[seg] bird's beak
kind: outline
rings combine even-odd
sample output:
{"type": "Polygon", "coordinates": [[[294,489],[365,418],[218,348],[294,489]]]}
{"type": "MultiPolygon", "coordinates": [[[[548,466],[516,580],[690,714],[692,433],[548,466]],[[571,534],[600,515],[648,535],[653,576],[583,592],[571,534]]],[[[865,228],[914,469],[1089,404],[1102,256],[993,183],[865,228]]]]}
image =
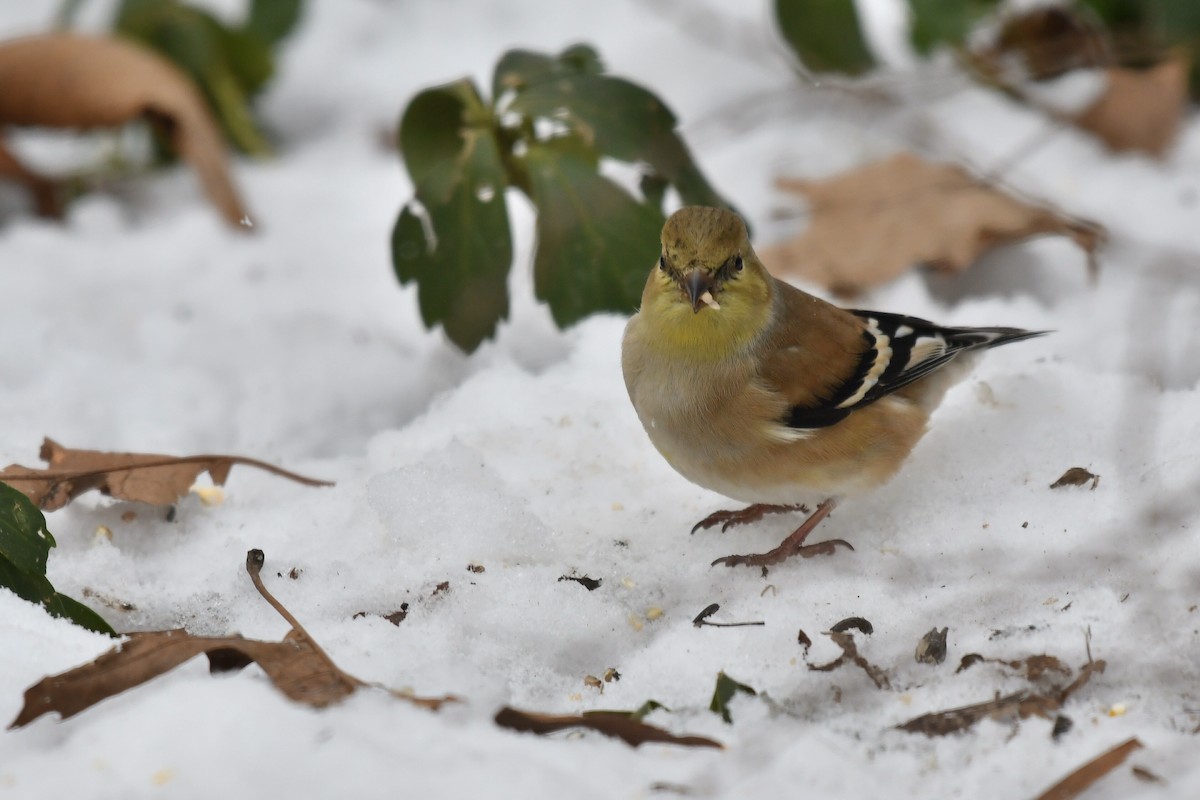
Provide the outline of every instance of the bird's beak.
{"type": "Polygon", "coordinates": [[[714,281],[712,276],[702,269],[694,269],[683,278],[683,286],[687,293],[693,308],[693,312],[697,314],[701,305],[707,305],[717,310],[721,308],[712,296],[711,291],[714,281]]]}

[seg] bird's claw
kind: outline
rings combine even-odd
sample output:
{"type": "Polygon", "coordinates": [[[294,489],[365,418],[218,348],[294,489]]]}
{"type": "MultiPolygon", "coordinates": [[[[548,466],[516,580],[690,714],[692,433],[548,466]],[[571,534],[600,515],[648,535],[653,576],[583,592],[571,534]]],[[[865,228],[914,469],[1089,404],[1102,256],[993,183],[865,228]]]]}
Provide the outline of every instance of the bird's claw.
{"type": "Polygon", "coordinates": [[[737,510],[722,510],[713,513],[696,524],[691,530],[692,534],[702,529],[707,529],[720,524],[722,534],[732,527],[759,521],[767,514],[797,511],[808,514],[809,508],[804,504],[792,505],[753,504],[743,509],[737,510]]]}
{"type": "Polygon", "coordinates": [[[809,558],[819,555],[832,555],[840,545],[852,551],[854,547],[847,541],[840,539],[834,539],[821,542],[795,547],[784,545],[762,554],[739,555],[731,555],[714,560],[710,566],[721,564],[728,567],[743,566],[754,566],[765,567],[780,563],[793,556],[799,556],[803,558],[809,558]]]}

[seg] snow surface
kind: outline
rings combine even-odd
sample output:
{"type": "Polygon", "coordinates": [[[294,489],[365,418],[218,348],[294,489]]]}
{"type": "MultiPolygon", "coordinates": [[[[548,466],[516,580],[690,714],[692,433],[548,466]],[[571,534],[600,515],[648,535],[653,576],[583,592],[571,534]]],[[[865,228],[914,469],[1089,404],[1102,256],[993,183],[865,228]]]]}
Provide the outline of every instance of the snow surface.
{"type": "MultiPolygon", "coordinates": [[[[321,491],[237,467],[219,507],[188,497],[171,524],[158,509],[89,497],[48,517],[58,541],[48,574],[60,591],[90,600],[123,632],[184,626],[195,632],[278,639],[288,627],[256,594],[242,568],[247,548],[265,549],[267,584],[343,668],[369,681],[467,700],[433,714],[368,690],[324,712],[289,703],[256,669],[210,678],[203,658],[64,722],[50,716],[0,736],[0,797],[673,797],[1032,797],[1090,758],[1133,735],[1147,746],[1089,792],[1090,797],[1200,797],[1196,729],[1200,721],[1200,567],[1196,555],[1200,277],[1200,127],[1192,122],[1168,161],[1114,155],[1072,130],[1050,134],[1039,116],[936,68],[895,81],[910,101],[891,105],[796,81],[770,31],[766,4],[343,1],[313,2],[263,108],[283,143],[278,160],[235,165],[259,226],[250,238],[226,230],[182,169],[75,202],[64,225],[9,215],[0,231],[0,420],[0,463],[33,463],[43,434],[75,447],[156,452],[246,454],[338,482],[321,491]],[[736,532],[687,534],[694,521],[729,503],[678,478],[650,447],[625,396],[618,360],[623,318],[605,315],[558,333],[528,287],[533,213],[511,197],[517,244],[513,313],[496,340],[467,358],[419,323],[414,290],[396,286],[387,251],[390,224],[411,191],[397,157],[380,143],[416,89],[470,73],[483,83],[507,46],[557,50],[580,39],[595,43],[612,70],[652,86],[676,110],[703,166],[771,241],[799,230],[798,205],[771,188],[777,174],[818,177],[905,148],[990,170],[1042,136],[1045,142],[1003,173],[1011,186],[1108,225],[1114,237],[1093,284],[1075,247],[1051,238],[993,253],[962,278],[907,276],[858,302],[955,323],[1054,328],[1055,335],[995,351],[947,399],[904,471],[885,488],[842,505],[821,531],[858,549],[759,572],[708,567],[713,557],[774,546],[797,520],[778,517],[736,532]],[[1080,667],[1089,628],[1092,653],[1109,666],[1066,705],[1075,728],[1052,742],[1050,721],[983,722],[968,733],[936,739],[893,729],[909,718],[1027,687],[1027,681],[994,664],[953,673],[964,653],[1012,659],[1045,652],[1080,667]],[[491,717],[502,704],[551,713],[636,707],[650,697],[668,706],[647,721],[723,741],[724,752],[648,744],[637,750],[594,733],[539,737],[498,729],[491,717]],[[838,655],[821,631],[850,614],[869,618],[876,633],[857,637],[863,655],[889,671],[894,689],[880,692],[860,670],[809,671],[796,632],[813,637],[812,664],[838,655]],[[761,692],[734,700],[730,725],[706,708],[720,669],[761,692]],[[913,661],[915,643],[933,625],[950,627],[948,660],[936,668],[913,661]],[[1101,474],[1099,487],[1051,490],[1047,486],[1071,465],[1101,474]],[[715,601],[722,621],[763,620],[756,628],[693,628],[692,617],[715,601]],[[583,682],[613,666],[622,676],[600,692],[583,682]],[[1166,785],[1139,782],[1129,764],[1153,770],[1166,785]],[[409,617],[396,627],[380,617],[405,603],[409,617]],[[604,579],[591,593],[563,574],[604,579]]],[[[0,722],[16,716],[25,686],[99,656],[110,644],[0,590],[0,722]]],[[[0,35],[43,29],[52,4],[4,4],[0,35]]],[[[103,19],[104,3],[84,4],[89,25],[103,19]]]]}

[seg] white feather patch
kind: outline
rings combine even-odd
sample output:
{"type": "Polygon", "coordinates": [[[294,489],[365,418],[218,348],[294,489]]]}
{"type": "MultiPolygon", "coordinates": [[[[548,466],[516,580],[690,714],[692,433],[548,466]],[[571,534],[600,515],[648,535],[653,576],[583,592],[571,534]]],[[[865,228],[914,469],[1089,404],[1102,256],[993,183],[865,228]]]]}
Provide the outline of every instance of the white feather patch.
{"type": "Polygon", "coordinates": [[[890,346],[890,338],[881,331],[877,320],[873,318],[868,318],[868,332],[874,337],[876,356],[872,365],[859,388],[854,394],[838,405],[838,409],[852,406],[860,402],[868,391],[875,386],[879,379],[890,363],[893,352],[890,346]]]}
{"type": "Polygon", "coordinates": [[[769,424],[763,427],[764,434],[773,441],[786,444],[804,440],[810,438],[816,431],[812,429],[807,429],[793,428],[785,425],[775,424],[769,424]]]}
{"type": "Polygon", "coordinates": [[[917,340],[912,349],[909,360],[905,366],[906,371],[928,360],[941,356],[946,351],[946,342],[939,337],[922,337],[917,340]]]}

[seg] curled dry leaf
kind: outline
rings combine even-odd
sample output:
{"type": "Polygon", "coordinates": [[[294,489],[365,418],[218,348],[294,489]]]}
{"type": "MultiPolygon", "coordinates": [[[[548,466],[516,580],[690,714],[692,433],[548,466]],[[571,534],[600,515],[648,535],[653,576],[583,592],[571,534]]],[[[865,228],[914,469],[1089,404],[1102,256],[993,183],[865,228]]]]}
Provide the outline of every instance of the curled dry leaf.
{"type": "MultiPolygon", "coordinates": [[[[238,670],[256,662],[280,691],[293,701],[320,708],[335,704],[360,688],[371,685],[341,670],[300,624],[263,586],[260,575],[264,559],[261,550],[250,550],[245,565],[257,590],[293,627],[280,643],[245,639],[240,636],[212,637],[195,636],[182,629],[130,634],[126,640],[94,661],[61,674],[47,677],[25,691],[23,708],[9,727],[18,728],[49,712],[58,712],[64,720],[108,698],[149,681],[200,654],[207,654],[212,672],[238,670]]],[[[455,697],[419,698],[403,692],[385,690],[393,696],[435,710],[455,697]]]]}
{"type": "Polygon", "coordinates": [[[947,652],[947,643],[948,627],[939,628],[935,626],[920,638],[915,650],[914,657],[917,662],[936,665],[944,662],[947,652]]]}
{"type": "Polygon", "coordinates": [[[95,489],[115,498],[157,505],[170,505],[186,494],[200,474],[207,471],[215,484],[223,486],[233,465],[252,466],[308,486],[332,486],[330,482],[305,477],[254,459],[224,455],[204,455],[179,457],[151,454],[117,453],[66,448],[51,439],[45,438],[39,456],[50,465],[45,469],[34,469],[15,464],[0,470],[0,482],[5,482],[27,495],[41,510],[52,511],[61,508],[84,492],[95,489]]]}
{"type": "MultiPolygon", "coordinates": [[[[242,230],[248,230],[241,221],[249,216],[230,177],[223,138],[192,80],[164,58],[141,46],[125,40],[57,33],[16,39],[0,43],[0,125],[43,126],[82,129],[119,126],[136,119],[146,119],[162,133],[177,153],[194,168],[206,193],[228,223],[242,230]]],[[[40,211],[53,211],[44,195],[48,188],[47,180],[20,166],[5,165],[12,155],[0,152],[0,173],[15,176],[34,191],[40,211]]]]}
{"type": "Polygon", "coordinates": [[[838,668],[848,661],[860,667],[871,679],[879,689],[890,689],[890,682],[884,670],[872,664],[859,654],[852,633],[830,631],[825,633],[843,650],[842,655],[833,661],[822,665],[808,664],[809,670],[827,672],[838,668]]]}
{"type": "Polygon", "coordinates": [[[1178,56],[1146,69],[1112,68],[1105,70],[1107,82],[1106,89],[1094,103],[1073,119],[1074,124],[1094,134],[1112,151],[1142,151],[1158,157],[1163,156],[1176,139],[1187,103],[1190,63],[1186,57],[1178,56]]]}
{"type": "Polygon", "coordinates": [[[1103,227],[1021,201],[979,180],[957,165],[929,163],[908,152],[843,173],[825,181],[779,180],[779,187],[806,196],[812,215],[809,226],[798,238],[760,251],[764,264],[776,274],[795,275],[845,295],[897,278],[916,263],[947,271],[963,271],[991,248],[1045,234],[1066,235],[1087,253],[1093,271],[1095,253],[1105,236],[1103,227]]]}
{"type": "Polygon", "coordinates": [[[544,735],[571,728],[586,728],[620,739],[635,747],[648,742],[666,743],[694,747],[708,747],[722,749],[723,745],[715,740],[700,736],[678,736],[668,731],[646,723],[631,715],[620,713],[595,713],[584,716],[576,715],[554,715],[523,711],[505,706],[495,716],[495,723],[501,727],[544,735]]]}

